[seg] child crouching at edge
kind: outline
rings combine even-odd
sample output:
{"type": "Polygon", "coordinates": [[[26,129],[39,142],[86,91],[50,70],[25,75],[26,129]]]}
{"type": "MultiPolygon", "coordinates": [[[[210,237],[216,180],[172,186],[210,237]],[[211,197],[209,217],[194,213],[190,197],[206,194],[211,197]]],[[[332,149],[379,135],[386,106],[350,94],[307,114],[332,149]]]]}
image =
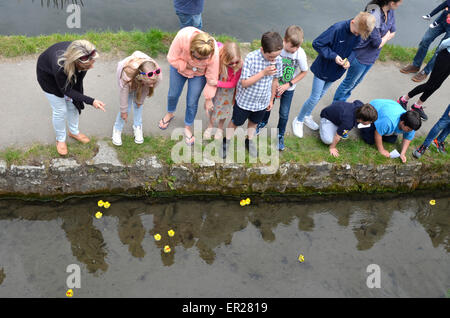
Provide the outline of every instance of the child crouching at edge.
{"type": "Polygon", "coordinates": [[[119,93],[120,109],[113,128],[112,142],[115,146],[122,146],[121,134],[125,123],[132,108],[134,113],[133,124],[134,139],[135,143],[140,144],[144,142],[142,127],[142,116],[143,104],[146,97],[150,97],[154,94],[154,89],[162,79],[161,67],[150,57],[139,51],[135,51],[132,55],[124,59],[118,63],[117,72],[117,76],[120,94],[119,93]]]}

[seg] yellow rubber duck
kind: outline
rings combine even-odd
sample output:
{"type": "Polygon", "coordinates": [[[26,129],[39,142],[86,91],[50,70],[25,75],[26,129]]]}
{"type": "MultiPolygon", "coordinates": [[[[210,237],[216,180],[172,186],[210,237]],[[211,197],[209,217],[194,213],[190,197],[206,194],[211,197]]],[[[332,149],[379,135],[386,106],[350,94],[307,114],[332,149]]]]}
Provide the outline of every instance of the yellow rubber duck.
{"type": "Polygon", "coordinates": [[[96,218],[98,219],[102,218],[102,214],[103,215],[101,212],[97,212],[95,215],[96,218]]]}
{"type": "Polygon", "coordinates": [[[169,230],[168,233],[169,237],[173,237],[175,234],[175,232],[173,230],[169,230]]]}
{"type": "Polygon", "coordinates": [[[298,259],[300,262],[304,262],[305,260],[304,256],[301,254],[300,254],[298,258],[298,259]]]}
{"type": "Polygon", "coordinates": [[[98,206],[101,207],[103,207],[104,203],[104,201],[100,200],[98,202],[98,206]]]}
{"type": "Polygon", "coordinates": [[[248,206],[251,202],[250,198],[247,198],[245,201],[248,206]]]}
{"type": "Polygon", "coordinates": [[[430,200],[429,204],[430,202],[430,205],[435,205],[436,203],[436,201],[434,200],[430,200]]]}
{"type": "Polygon", "coordinates": [[[161,235],[160,234],[156,234],[155,233],[154,238],[156,241],[160,241],[161,239],[161,235]]]}
{"type": "Polygon", "coordinates": [[[68,297],[72,297],[73,295],[73,291],[74,290],[70,289],[66,292],[66,296],[68,297]]]}
{"type": "Polygon", "coordinates": [[[110,203],[108,202],[104,202],[103,207],[107,209],[110,207],[110,203]]]}
{"type": "Polygon", "coordinates": [[[241,200],[240,203],[241,206],[245,206],[246,205],[246,201],[245,200],[241,200]]]}
{"type": "Polygon", "coordinates": [[[170,253],[171,251],[171,250],[170,246],[166,245],[164,248],[164,252],[166,253],[170,253]]]}

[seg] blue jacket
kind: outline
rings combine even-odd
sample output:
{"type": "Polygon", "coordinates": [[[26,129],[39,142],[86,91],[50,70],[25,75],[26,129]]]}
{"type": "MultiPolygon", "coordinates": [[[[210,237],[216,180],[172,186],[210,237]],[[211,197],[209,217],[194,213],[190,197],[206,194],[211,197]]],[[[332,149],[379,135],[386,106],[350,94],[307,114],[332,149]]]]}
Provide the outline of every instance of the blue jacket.
{"type": "Polygon", "coordinates": [[[339,55],[342,59],[347,58],[351,64],[354,58],[353,50],[360,41],[360,36],[353,35],[350,31],[350,20],[339,22],[333,25],[315,39],[312,44],[313,47],[319,54],[311,66],[311,70],[318,78],[327,82],[334,81],[338,79],[344,74],[346,70],[335,62],[336,55],[339,55]]]}

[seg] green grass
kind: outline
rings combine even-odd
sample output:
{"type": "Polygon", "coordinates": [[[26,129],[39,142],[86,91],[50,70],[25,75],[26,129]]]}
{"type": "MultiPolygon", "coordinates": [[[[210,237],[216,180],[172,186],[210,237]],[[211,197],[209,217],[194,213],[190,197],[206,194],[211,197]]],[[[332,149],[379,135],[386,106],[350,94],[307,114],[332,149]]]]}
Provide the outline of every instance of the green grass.
{"type": "MultiPolygon", "coordinates": [[[[348,164],[352,165],[361,164],[370,164],[374,165],[387,164],[403,164],[399,158],[394,160],[386,158],[379,153],[375,146],[368,145],[360,139],[354,139],[342,140],[337,147],[341,156],[335,158],[329,154],[329,147],[321,142],[320,138],[315,136],[307,136],[301,139],[294,136],[285,136],[285,142],[286,150],[280,153],[280,164],[287,162],[293,163],[306,164],[313,162],[327,162],[335,164],[348,164]]],[[[143,144],[139,145],[135,144],[132,136],[122,135],[123,146],[115,148],[121,161],[126,164],[134,164],[138,158],[154,155],[161,161],[168,164],[172,164],[171,155],[172,148],[178,141],[163,137],[145,137],[143,144]]],[[[407,163],[420,162],[438,166],[448,164],[450,159],[450,154],[443,155],[437,152],[432,145],[420,160],[415,159],[412,155],[413,150],[424,142],[425,137],[418,137],[413,140],[407,152],[407,163]]],[[[401,152],[401,135],[399,141],[395,144],[384,143],[385,149],[389,151],[396,149],[401,152]]],[[[209,142],[204,140],[202,145],[196,143],[194,147],[201,147],[203,151],[209,142]]],[[[249,161],[248,153],[246,151],[245,158],[245,165],[248,167],[253,166],[249,161]]],[[[235,152],[235,162],[237,162],[237,155],[235,152]]],[[[192,154],[191,163],[194,163],[192,154]]],[[[270,157],[270,150],[268,154],[270,157]]]]}
{"type": "Polygon", "coordinates": [[[53,158],[72,158],[76,160],[80,163],[84,162],[94,157],[98,150],[97,141],[94,136],[89,143],[85,145],[77,142],[68,142],[68,155],[64,157],[61,157],[57,152],[55,145],[50,145],[34,144],[28,147],[22,148],[17,148],[9,147],[1,151],[0,152],[0,159],[5,160],[8,165],[14,164],[16,165],[49,163],[53,158]]]}
{"type": "MultiPolygon", "coordinates": [[[[77,39],[85,39],[95,44],[99,52],[112,53],[123,53],[128,55],[137,50],[143,51],[155,57],[160,54],[166,54],[176,33],[172,32],[166,32],[159,29],[150,29],[146,31],[133,30],[135,31],[117,31],[119,32],[106,31],[100,32],[90,31],[83,34],[71,34],[73,33],[45,35],[31,37],[23,36],[0,36],[0,57],[8,58],[19,57],[41,53],[52,44],[63,41],[73,41],[77,39]]],[[[384,61],[411,62],[418,48],[411,48],[388,44],[382,48],[379,60],[384,61]]],[[[305,41],[302,45],[309,59],[316,59],[317,53],[312,47],[312,41],[305,41]]],[[[213,35],[219,42],[234,41],[238,39],[225,35],[213,35]]],[[[250,42],[250,51],[254,50],[260,47],[260,39],[250,42]]],[[[425,60],[426,64],[432,56],[434,51],[429,51],[425,60]]]]}

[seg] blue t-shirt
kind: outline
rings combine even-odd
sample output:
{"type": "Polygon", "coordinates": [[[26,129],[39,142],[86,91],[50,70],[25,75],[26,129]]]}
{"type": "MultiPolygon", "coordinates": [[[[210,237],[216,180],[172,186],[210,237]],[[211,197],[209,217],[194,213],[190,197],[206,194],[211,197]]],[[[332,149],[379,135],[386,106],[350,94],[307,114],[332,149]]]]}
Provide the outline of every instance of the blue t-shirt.
{"type": "Polygon", "coordinates": [[[370,65],[374,63],[377,59],[381,51],[380,45],[382,41],[382,37],[386,35],[389,30],[392,33],[396,31],[396,26],[395,21],[394,10],[389,10],[387,16],[387,21],[383,10],[378,9],[371,12],[375,17],[377,22],[376,26],[370,35],[368,39],[362,40],[354,50],[357,59],[361,64],[370,65]]]}
{"type": "Polygon", "coordinates": [[[191,15],[197,15],[201,13],[202,13],[204,5],[204,0],[174,0],[174,7],[176,12],[178,12],[191,15]]]}
{"type": "Polygon", "coordinates": [[[400,104],[393,100],[385,99],[378,99],[370,101],[370,104],[377,110],[378,114],[378,119],[374,123],[377,132],[382,136],[396,134],[403,134],[404,139],[413,140],[415,133],[414,129],[410,132],[405,132],[399,128],[400,118],[401,115],[406,112],[400,104]]]}
{"type": "Polygon", "coordinates": [[[356,100],[352,103],[341,101],[337,101],[326,107],[321,111],[320,116],[321,118],[325,118],[332,122],[333,124],[337,126],[337,134],[342,137],[344,135],[354,127],[357,125],[355,113],[356,109],[364,105],[361,101],[356,100]]]}

